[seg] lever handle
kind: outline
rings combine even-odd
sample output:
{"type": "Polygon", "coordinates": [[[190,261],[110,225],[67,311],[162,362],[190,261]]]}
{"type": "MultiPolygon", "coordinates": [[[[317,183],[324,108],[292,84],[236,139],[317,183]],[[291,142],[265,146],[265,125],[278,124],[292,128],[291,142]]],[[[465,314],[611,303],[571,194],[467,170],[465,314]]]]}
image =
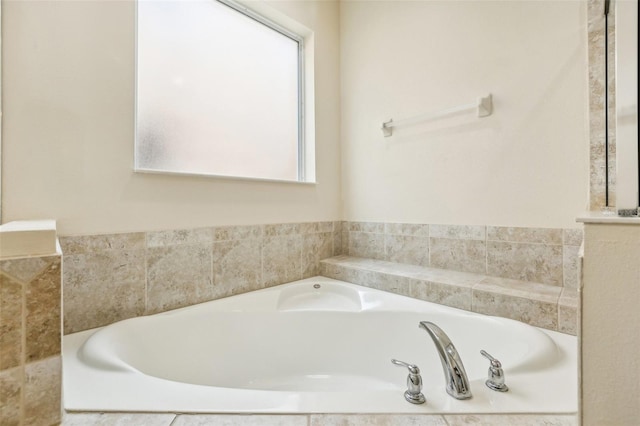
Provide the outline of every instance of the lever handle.
{"type": "Polygon", "coordinates": [[[504,371],[503,370],[500,361],[495,358],[482,349],[479,353],[490,361],[490,366],[488,372],[488,378],[486,382],[485,381],[486,386],[495,391],[504,392],[508,391],[508,387],[505,383],[504,371]]]}
{"type": "Polygon", "coordinates": [[[407,389],[404,394],[405,399],[412,404],[423,404],[426,400],[422,392],[422,379],[420,375],[420,371],[417,365],[394,359],[390,361],[395,365],[405,367],[409,370],[409,374],[407,377],[407,389]]]}
{"type": "Polygon", "coordinates": [[[420,374],[420,371],[417,365],[412,364],[402,361],[394,359],[391,359],[391,362],[396,365],[406,367],[412,375],[413,374],[420,374]]]}
{"type": "Polygon", "coordinates": [[[501,368],[501,364],[500,361],[495,358],[485,351],[483,350],[480,351],[480,352],[482,356],[483,356],[488,359],[491,363],[491,366],[497,368],[501,368]]]}

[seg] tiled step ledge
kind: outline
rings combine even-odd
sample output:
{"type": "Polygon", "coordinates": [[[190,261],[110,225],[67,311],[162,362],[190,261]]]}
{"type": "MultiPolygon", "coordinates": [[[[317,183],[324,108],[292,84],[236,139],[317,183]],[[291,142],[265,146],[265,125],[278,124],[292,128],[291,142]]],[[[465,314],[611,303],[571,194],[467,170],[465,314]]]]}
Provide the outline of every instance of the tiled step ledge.
{"type": "Polygon", "coordinates": [[[469,311],[517,320],[539,327],[576,336],[578,295],[576,290],[560,287],[475,274],[368,259],[340,255],[320,261],[320,273],[324,276],[424,300],[469,311]]]}

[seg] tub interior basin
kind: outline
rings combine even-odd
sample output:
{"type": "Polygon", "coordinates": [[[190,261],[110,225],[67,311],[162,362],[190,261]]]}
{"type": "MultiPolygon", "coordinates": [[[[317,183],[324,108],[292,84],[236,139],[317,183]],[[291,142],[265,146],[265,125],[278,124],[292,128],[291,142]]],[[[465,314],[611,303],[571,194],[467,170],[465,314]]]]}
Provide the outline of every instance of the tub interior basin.
{"type": "MultiPolygon", "coordinates": [[[[482,348],[499,359],[510,372],[534,372],[554,363],[560,355],[553,340],[535,328],[514,321],[461,313],[451,314],[440,312],[324,312],[296,309],[283,312],[185,312],[173,315],[136,318],[102,329],[89,338],[80,349],[79,357],[83,362],[96,367],[124,372],[139,373],[167,380],[200,385],[241,389],[303,391],[345,391],[401,389],[407,372],[389,362],[393,357],[420,366],[425,386],[442,385],[443,373],[435,347],[429,335],[418,327],[419,321],[430,321],[437,324],[447,333],[458,349],[470,380],[482,380],[486,378],[488,363],[479,353],[482,348]]],[[[312,297],[305,300],[293,296],[287,303],[297,302],[297,307],[314,303],[312,297]]]]}

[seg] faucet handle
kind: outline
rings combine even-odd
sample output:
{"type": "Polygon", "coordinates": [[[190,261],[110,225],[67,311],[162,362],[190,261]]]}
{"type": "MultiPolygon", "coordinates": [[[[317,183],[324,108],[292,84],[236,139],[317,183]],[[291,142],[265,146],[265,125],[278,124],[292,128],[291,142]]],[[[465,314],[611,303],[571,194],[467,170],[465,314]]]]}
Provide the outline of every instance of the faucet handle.
{"type": "Polygon", "coordinates": [[[419,369],[417,365],[408,363],[395,359],[391,359],[392,363],[399,366],[405,367],[409,370],[409,374],[407,377],[407,389],[404,393],[405,399],[412,404],[421,404],[427,401],[422,392],[422,380],[419,369]]]}
{"type": "Polygon", "coordinates": [[[501,365],[500,361],[495,358],[485,351],[481,349],[480,354],[486,358],[491,362],[491,366],[494,367],[499,368],[502,366],[501,365]]]}
{"type": "Polygon", "coordinates": [[[490,361],[490,365],[488,371],[488,378],[486,382],[485,381],[486,386],[495,391],[503,392],[507,392],[509,390],[507,385],[505,383],[504,371],[503,371],[501,362],[483,350],[479,353],[490,361]]]}
{"type": "Polygon", "coordinates": [[[412,374],[420,374],[420,371],[417,365],[413,364],[407,363],[406,362],[394,359],[391,359],[391,362],[396,365],[401,366],[408,368],[409,372],[412,374]]]}

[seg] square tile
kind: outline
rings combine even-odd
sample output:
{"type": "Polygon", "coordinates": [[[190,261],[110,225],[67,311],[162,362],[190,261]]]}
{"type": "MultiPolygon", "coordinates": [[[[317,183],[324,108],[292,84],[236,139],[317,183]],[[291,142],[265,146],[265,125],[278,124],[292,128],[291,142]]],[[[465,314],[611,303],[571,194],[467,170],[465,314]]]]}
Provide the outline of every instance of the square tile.
{"type": "Polygon", "coordinates": [[[147,253],[147,288],[146,313],[156,313],[192,305],[210,300],[214,298],[212,271],[212,246],[208,244],[195,244],[148,248],[147,253]]]}

